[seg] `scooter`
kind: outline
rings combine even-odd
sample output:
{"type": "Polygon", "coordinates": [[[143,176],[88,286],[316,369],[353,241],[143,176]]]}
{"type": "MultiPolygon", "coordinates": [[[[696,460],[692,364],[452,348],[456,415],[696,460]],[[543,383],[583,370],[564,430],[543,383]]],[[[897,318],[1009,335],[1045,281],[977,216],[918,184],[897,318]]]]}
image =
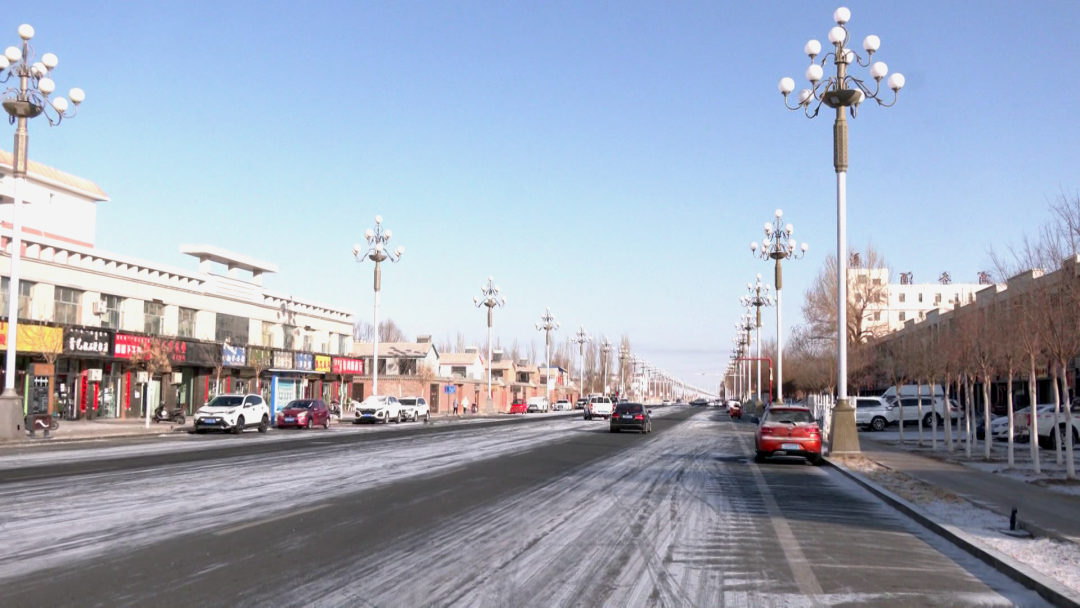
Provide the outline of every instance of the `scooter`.
{"type": "Polygon", "coordinates": [[[166,411],[163,405],[161,406],[154,411],[153,417],[154,423],[165,422],[171,422],[182,426],[185,422],[185,417],[182,408],[176,408],[170,411],[166,411]]]}

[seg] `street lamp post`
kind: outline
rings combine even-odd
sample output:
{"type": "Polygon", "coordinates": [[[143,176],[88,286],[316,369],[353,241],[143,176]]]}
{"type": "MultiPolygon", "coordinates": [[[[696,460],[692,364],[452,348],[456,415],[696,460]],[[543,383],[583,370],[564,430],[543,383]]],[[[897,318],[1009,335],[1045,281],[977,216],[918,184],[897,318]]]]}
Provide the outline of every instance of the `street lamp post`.
{"type": "Polygon", "coordinates": [[[390,254],[385,251],[386,244],[392,236],[392,230],[383,228],[381,215],[376,215],[375,220],[375,229],[369,229],[364,233],[368,248],[365,252],[363,245],[358,244],[354,245],[353,252],[356,261],[362,263],[366,258],[371,260],[375,263],[374,280],[373,347],[372,372],[373,383],[372,390],[372,396],[378,396],[378,358],[379,336],[379,306],[381,286],[381,262],[388,261],[395,263],[399,262],[404,251],[403,246],[398,246],[394,253],[390,254]]]}
{"type": "Polygon", "coordinates": [[[488,389],[486,411],[493,414],[492,399],[492,339],[493,309],[497,306],[505,306],[506,302],[505,296],[497,297],[500,291],[499,287],[493,284],[493,277],[489,276],[487,285],[482,285],[481,290],[481,297],[473,297],[475,307],[487,306],[488,348],[487,356],[488,364],[487,377],[488,383],[488,389]]]}
{"type": "MultiPolygon", "coordinates": [[[[749,360],[750,354],[750,348],[753,343],[753,337],[751,332],[754,328],[753,318],[748,309],[747,311],[741,318],[739,329],[745,332],[744,342],[746,346],[745,357],[749,360]]],[[[753,367],[747,359],[746,364],[748,396],[753,394],[753,386],[752,375],[753,367]]],[[[758,399],[760,402],[760,375],[759,373],[757,392],[758,399]]],[[[760,340],[757,345],[758,351],[760,356],[760,340]]],[[[758,363],[760,371],[760,358],[758,363]]]]}
{"type": "Polygon", "coordinates": [[[747,283],[748,295],[743,297],[742,302],[743,306],[753,306],[756,310],[756,328],[757,350],[756,356],[757,360],[757,399],[762,402],[761,388],[762,384],[761,373],[761,339],[760,334],[762,323],[761,307],[766,306],[772,306],[772,300],[769,294],[769,286],[761,284],[761,275],[758,273],[755,284],[747,283]]]}
{"type": "Polygon", "coordinates": [[[27,24],[18,27],[19,45],[7,47],[0,59],[0,85],[14,79],[18,82],[2,92],[3,107],[16,127],[12,160],[13,192],[11,260],[9,274],[8,317],[4,389],[0,397],[0,439],[22,439],[24,435],[22,399],[17,395],[14,385],[16,370],[19,298],[19,265],[21,254],[21,234],[22,230],[20,213],[28,161],[28,120],[44,114],[50,126],[57,126],[66,118],[73,118],[86,95],[80,88],[71,88],[67,98],[60,96],[50,97],[57,87],[51,77],[58,60],[55,54],[45,52],[39,62],[35,62],[35,52],[29,41],[34,37],[34,28],[27,24]]]}
{"type": "Polygon", "coordinates": [[[629,349],[624,344],[620,349],[619,354],[620,366],[619,370],[620,374],[620,396],[627,396],[626,382],[625,363],[630,357],[629,349]]]}
{"type": "Polygon", "coordinates": [[[546,396],[550,404],[550,361],[551,339],[550,340],[551,331],[557,331],[560,327],[560,325],[551,314],[548,307],[535,326],[538,331],[544,331],[546,340],[546,364],[548,376],[545,378],[546,396]]]}
{"type": "Polygon", "coordinates": [[[571,341],[579,346],[579,385],[582,392],[584,393],[584,384],[583,380],[584,366],[583,360],[584,354],[584,345],[593,339],[585,332],[583,326],[579,326],[579,330],[572,336],[571,341]]]}
{"type": "Polygon", "coordinates": [[[609,390],[607,382],[608,380],[608,366],[610,354],[613,350],[613,345],[604,337],[602,340],[600,349],[602,366],[604,371],[604,380],[603,384],[605,393],[609,390]]]}
{"type": "Polygon", "coordinates": [[[873,35],[867,36],[861,45],[866,52],[865,60],[855,50],[848,48],[849,34],[846,25],[850,20],[851,12],[842,6],[835,11],[833,17],[838,25],[830,29],[828,37],[834,49],[821,58],[820,64],[814,61],[822,49],[818,40],[811,40],[803,47],[812,62],[805,72],[812,88],[799,91],[796,107],[788,104],[788,96],[794,89],[794,81],[790,78],[781,78],[778,87],[789,110],[802,110],[808,118],[816,118],[822,104],[835,110],[834,135],[834,164],[837,180],[837,401],[833,416],[831,448],[832,452],[856,452],[860,450],[855,421],[855,411],[848,401],[847,390],[847,329],[846,325],[847,283],[846,204],[846,177],[848,166],[848,128],[845,113],[850,110],[852,118],[856,118],[859,105],[868,98],[876,101],[879,106],[890,107],[897,102],[899,90],[905,85],[905,78],[898,72],[888,77],[887,86],[895,94],[889,103],[879,97],[881,82],[888,73],[888,65],[879,61],[871,64],[871,59],[880,46],[880,39],[873,35]],[[853,64],[870,68],[870,76],[876,81],[873,90],[863,80],[847,74],[848,66],[853,64]],[[825,64],[831,55],[837,74],[823,80],[825,64]]]}
{"type": "Polygon", "coordinates": [[[782,361],[783,345],[782,322],[782,259],[801,259],[808,249],[808,244],[804,242],[797,250],[795,240],[791,238],[794,228],[791,222],[783,226],[782,221],[783,212],[778,208],[775,212],[775,219],[771,222],[766,222],[764,226],[765,237],[758,253],[758,244],[754,241],[750,246],[752,252],[765,260],[775,260],[775,277],[777,325],[776,333],[777,337],[777,403],[783,403],[783,388],[782,361]]]}

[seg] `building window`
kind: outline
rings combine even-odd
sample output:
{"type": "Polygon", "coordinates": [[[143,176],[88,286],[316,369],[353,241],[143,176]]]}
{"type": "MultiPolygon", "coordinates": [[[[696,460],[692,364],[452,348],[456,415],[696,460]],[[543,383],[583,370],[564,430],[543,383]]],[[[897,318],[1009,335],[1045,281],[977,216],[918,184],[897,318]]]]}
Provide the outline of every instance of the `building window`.
{"type": "Polygon", "coordinates": [[[312,344],[312,335],[306,332],[303,337],[303,350],[309,352],[313,351],[312,344]]]}
{"type": "Polygon", "coordinates": [[[920,293],[918,295],[918,302],[921,303],[925,300],[923,300],[923,295],[924,294],[920,293]]]}
{"type": "Polygon", "coordinates": [[[906,294],[904,293],[900,293],[898,299],[899,303],[904,303],[906,300],[906,294]]]}
{"type": "Polygon", "coordinates": [[[56,287],[54,291],[55,295],[54,306],[54,323],[73,325],[79,324],[80,316],[80,303],[83,292],[78,290],[64,287],[56,287]]]}
{"type": "Polygon", "coordinates": [[[935,296],[934,300],[934,304],[937,305],[941,303],[942,297],[940,293],[936,293],[935,296]]]}
{"type": "Polygon", "coordinates": [[[451,366],[451,375],[457,377],[464,378],[466,375],[466,366],[451,366]]]}
{"type": "Polygon", "coordinates": [[[882,282],[881,278],[874,278],[872,282],[874,286],[875,285],[880,285],[883,283],[882,282]]]}
{"type": "Polygon", "coordinates": [[[899,315],[899,320],[901,321],[905,321],[906,319],[906,312],[900,312],[899,315]]]}
{"type": "Polygon", "coordinates": [[[179,314],[177,336],[185,338],[194,338],[196,327],[196,316],[197,312],[195,309],[183,308],[179,308],[179,314]]]}
{"type": "Polygon", "coordinates": [[[881,313],[879,312],[875,312],[874,315],[874,320],[876,321],[880,321],[881,319],[881,313]]]}
{"type": "Polygon", "coordinates": [[[247,318],[221,313],[217,313],[215,327],[215,339],[220,342],[228,342],[233,345],[238,345],[243,346],[248,344],[249,340],[249,321],[247,318]]]}
{"type": "Polygon", "coordinates": [[[857,283],[861,285],[865,285],[867,282],[867,276],[865,275],[859,275],[857,279],[857,283]]]}
{"type": "Polygon", "coordinates": [[[162,333],[164,324],[164,304],[160,302],[149,301],[145,301],[143,306],[144,310],[144,333],[155,335],[159,335],[162,333]]]}
{"type": "MultiPolygon", "coordinates": [[[[34,283],[29,281],[22,280],[19,283],[18,319],[31,319],[31,294],[34,283]]],[[[9,292],[9,277],[3,277],[2,282],[2,293],[0,296],[3,300],[2,311],[4,318],[9,316],[8,306],[9,292]]]]}
{"type": "Polygon", "coordinates": [[[344,334],[338,337],[340,341],[339,348],[339,354],[347,356],[347,355],[351,354],[351,341],[350,336],[344,334]]]}
{"type": "Polygon", "coordinates": [[[502,379],[503,377],[503,370],[493,370],[491,371],[493,379],[502,379]]]}
{"type": "Polygon", "coordinates": [[[122,314],[121,314],[124,298],[117,296],[103,294],[100,299],[104,306],[105,310],[101,320],[101,326],[105,328],[120,329],[121,325],[122,314]]]}
{"type": "Polygon", "coordinates": [[[284,325],[283,328],[284,335],[283,348],[287,350],[291,350],[295,349],[295,344],[296,326],[284,325]]]}
{"type": "Polygon", "coordinates": [[[265,321],[262,322],[261,341],[261,346],[271,347],[273,346],[274,328],[274,323],[265,321]]]}

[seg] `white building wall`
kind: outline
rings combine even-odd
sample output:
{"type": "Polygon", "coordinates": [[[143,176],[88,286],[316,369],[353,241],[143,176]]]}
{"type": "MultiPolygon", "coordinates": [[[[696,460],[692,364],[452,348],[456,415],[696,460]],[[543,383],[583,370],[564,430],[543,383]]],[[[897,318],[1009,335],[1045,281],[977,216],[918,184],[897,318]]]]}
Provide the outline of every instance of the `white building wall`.
{"type": "MultiPolygon", "coordinates": [[[[29,230],[38,230],[91,247],[94,247],[96,228],[96,202],[92,200],[58,188],[51,187],[38,183],[33,176],[28,176],[20,190],[24,203],[20,210],[20,217],[24,227],[29,230]]],[[[5,167],[3,178],[0,182],[0,197],[4,198],[4,203],[10,203],[13,196],[14,178],[5,167]]],[[[0,205],[0,221],[11,223],[12,213],[12,204],[0,205]]]]}

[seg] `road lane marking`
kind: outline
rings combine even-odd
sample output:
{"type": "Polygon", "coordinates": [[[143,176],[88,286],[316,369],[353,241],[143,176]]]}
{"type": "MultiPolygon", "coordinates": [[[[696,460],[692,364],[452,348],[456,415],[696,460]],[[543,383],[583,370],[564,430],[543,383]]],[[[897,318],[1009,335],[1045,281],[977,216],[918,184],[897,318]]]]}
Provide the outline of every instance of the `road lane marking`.
{"type": "MultiPolygon", "coordinates": [[[[794,575],[797,584],[801,592],[809,597],[814,606],[819,604],[819,596],[823,595],[823,591],[806,558],[802,551],[797,539],[783,515],[759,467],[756,463],[751,462],[749,465],[755,481],[786,560],[794,575]]],[[[745,449],[747,443],[743,442],[745,449]]]]}
{"type": "Polygon", "coordinates": [[[284,514],[255,521],[213,532],[217,536],[222,536],[250,528],[304,514],[324,509],[332,506],[331,502],[326,504],[318,505],[298,510],[294,510],[284,514]]]}

